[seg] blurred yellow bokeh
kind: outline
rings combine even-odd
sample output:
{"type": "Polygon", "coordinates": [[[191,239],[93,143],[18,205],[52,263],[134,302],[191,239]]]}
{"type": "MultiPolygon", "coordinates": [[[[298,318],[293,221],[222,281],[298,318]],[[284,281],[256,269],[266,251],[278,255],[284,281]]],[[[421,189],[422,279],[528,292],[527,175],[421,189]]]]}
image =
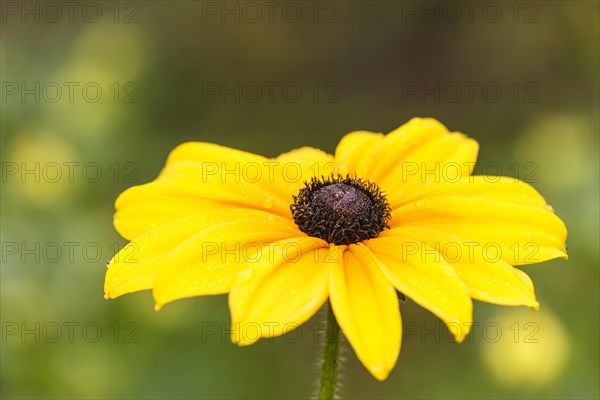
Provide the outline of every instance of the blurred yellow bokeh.
{"type": "Polygon", "coordinates": [[[50,207],[55,206],[77,190],[79,179],[75,178],[75,173],[81,174],[80,168],[76,168],[79,158],[74,147],[58,133],[38,126],[28,126],[14,136],[10,144],[3,172],[7,189],[16,194],[18,200],[40,207],[50,207]]]}
{"type": "Polygon", "coordinates": [[[494,324],[494,332],[483,341],[481,356],[484,364],[497,380],[503,384],[511,386],[517,389],[530,386],[541,387],[557,379],[565,366],[570,350],[569,339],[567,329],[557,316],[546,307],[537,312],[524,308],[502,310],[496,311],[489,321],[494,324]]]}

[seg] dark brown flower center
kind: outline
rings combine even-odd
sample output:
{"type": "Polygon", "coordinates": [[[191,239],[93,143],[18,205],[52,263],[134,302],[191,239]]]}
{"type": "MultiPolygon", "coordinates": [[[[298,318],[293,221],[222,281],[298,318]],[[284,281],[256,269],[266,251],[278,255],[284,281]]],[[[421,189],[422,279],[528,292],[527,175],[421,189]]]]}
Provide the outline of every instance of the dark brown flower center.
{"type": "Polygon", "coordinates": [[[293,217],[300,230],[311,236],[320,238],[337,245],[346,245],[377,237],[382,230],[389,228],[387,224],[392,213],[386,198],[377,185],[367,181],[349,177],[333,177],[318,179],[314,178],[301,189],[297,196],[293,196],[294,201],[291,207],[293,217]]]}

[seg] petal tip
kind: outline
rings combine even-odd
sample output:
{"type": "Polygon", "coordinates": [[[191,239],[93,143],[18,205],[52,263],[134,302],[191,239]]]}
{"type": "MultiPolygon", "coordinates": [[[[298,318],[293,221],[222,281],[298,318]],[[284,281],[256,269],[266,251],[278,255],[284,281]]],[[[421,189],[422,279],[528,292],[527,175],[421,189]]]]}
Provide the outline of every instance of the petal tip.
{"type": "Polygon", "coordinates": [[[461,330],[456,333],[453,332],[455,340],[459,344],[463,342],[468,335],[469,331],[469,330],[468,326],[467,329],[465,329],[461,330]]]}
{"type": "Polygon", "coordinates": [[[242,334],[235,330],[232,330],[231,335],[231,340],[232,342],[240,347],[245,347],[253,344],[258,341],[259,338],[252,338],[246,337],[242,334]]]}
{"type": "Polygon", "coordinates": [[[454,322],[449,322],[446,324],[447,328],[454,337],[456,343],[462,343],[469,334],[470,333],[470,329],[473,324],[472,319],[461,319],[454,322]]]}
{"type": "Polygon", "coordinates": [[[231,325],[229,333],[230,338],[231,342],[235,344],[240,347],[245,347],[250,345],[254,343],[259,340],[260,336],[258,337],[253,336],[251,337],[245,334],[244,333],[242,327],[247,326],[245,322],[232,312],[231,319],[231,325]]]}
{"type": "Polygon", "coordinates": [[[107,285],[106,285],[104,289],[104,299],[114,299],[118,297],[123,294],[119,290],[115,290],[115,286],[111,287],[107,285]]]}
{"type": "Polygon", "coordinates": [[[384,367],[386,366],[382,363],[375,363],[377,364],[372,364],[368,365],[368,369],[372,376],[376,378],[378,381],[382,381],[386,380],[389,375],[391,371],[391,369],[384,367]]]}

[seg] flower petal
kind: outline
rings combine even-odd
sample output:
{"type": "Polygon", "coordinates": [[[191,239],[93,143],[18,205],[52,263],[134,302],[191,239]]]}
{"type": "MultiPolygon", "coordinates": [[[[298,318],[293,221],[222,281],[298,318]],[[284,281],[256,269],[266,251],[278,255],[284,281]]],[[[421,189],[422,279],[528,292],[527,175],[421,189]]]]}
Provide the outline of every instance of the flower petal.
{"type": "Polygon", "coordinates": [[[179,146],[172,151],[165,166],[156,180],[150,183],[130,188],[121,194],[116,201],[115,228],[126,238],[131,240],[143,233],[158,226],[186,216],[213,209],[226,208],[248,208],[269,210],[280,215],[290,216],[289,205],[292,199],[276,185],[272,170],[275,162],[265,157],[209,143],[189,142],[179,146]]]}
{"type": "Polygon", "coordinates": [[[174,163],[182,162],[214,163],[219,167],[224,163],[231,165],[235,163],[241,164],[256,163],[262,163],[269,160],[268,158],[251,153],[228,147],[206,142],[187,142],[181,144],[172,150],[168,157],[166,164],[167,167],[174,163]]]}
{"type": "MultiPolygon", "coordinates": [[[[195,214],[201,214],[211,210],[228,209],[232,209],[232,205],[225,203],[204,199],[195,198],[190,196],[171,194],[158,195],[154,196],[150,195],[144,196],[141,191],[136,191],[137,202],[133,202],[127,206],[118,206],[117,211],[114,216],[113,222],[116,230],[125,238],[129,240],[133,240],[144,234],[153,230],[158,227],[195,214]]],[[[118,198],[121,199],[127,192],[126,196],[133,194],[127,191],[118,198]]]]}
{"type": "Polygon", "coordinates": [[[124,247],[109,263],[105,281],[105,297],[114,298],[123,294],[152,288],[155,279],[159,271],[165,264],[163,260],[164,256],[183,241],[203,230],[224,222],[254,217],[258,219],[267,217],[274,218],[274,217],[262,211],[243,209],[230,209],[226,210],[215,210],[189,216],[164,224],[141,235],[124,247]]]}
{"type": "Polygon", "coordinates": [[[368,150],[361,163],[357,170],[364,173],[364,177],[387,188],[396,189],[401,182],[422,181],[422,175],[427,171],[441,171],[447,163],[456,163],[462,166],[462,174],[466,176],[471,173],[476,160],[478,149],[477,142],[460,133],[450,133],[444,125],[432,118],[413,118],[408,122],[390,133],[376,146],[368,150]]]}
{"type": "Polygon", "coordinates": [[[501,259],[512,265],[535,263],[559,257],[567,258],[564,246],[567,233],[564,223],[549,209],[541,207],[507,203],[483,198],[474,198],[458,196],[437,196],[423,199],[407,204],[393,211],[390,223],[391,228],[404,227],[423,227],[435,229],[464,238],[481,245],[490,251],[496,251],[501,259]]]}
{"type": "Polygon", "coordinates": [[[461,342],[467,335],[472,321],[472,303],[465,285],[457,276],[453,268],[437,253],[433,249],[405,237],[389,236],[369,240],[365,244],[377,260],[382,263],[381,268],[388,280],[402,293],[443,320],[454,335],[457,341],[461,342]]]}
{"type": "MultiPolygon", "coordinates": [[[[196,185],[211,184],[227,184],[236,190],[242,188],[242,192],[246,192],[249,186],[255,186],[258,191],[269,192],[276,196],[281,197],[285,202],[289,201],[289,195],[279,190],[274,184],[277,180],[274,169],[278,163],[271,159],[258,155],[209,143],[197,142],[190,142],[179,145],[171,152],[166,163],[157,180],[168,180],[174,178],[181,178],[185,180],[193,180],[196,185]]],[[[232,201],[239,201],[239,193],[232,201]]]]}
{"type": "Polygon", "coordinates": [[[394,209],[414,201],[430,197],[443,196],[457,196],[486,199],[509,203],[541,207],[547,207],[546,201],[533,187],[526,183],[509,177],[485,176],[475,176],[461,177],[455,175],[446,177],[451,180],[434,179],[426,180],[418,184],[411,185],[409,190],[401,187],[397,192],[388,194],[391,208],[394,209]]]}
{"type": "Polygon", "coordinates": [[[274,170],[274,175],[278,183],[285,192],[289,196],[298,194],[299,190],[304,186],[304,182],[309,181],[314,177],[326,176],[337,173],[339,168],[335,162],[333,156],[321,150],[309,147],[303,147],[280,155],[273,160],[276,164],[274,170]]]}
{"type": "Polygon", "coordinates": [[[340,167],[340,174],[344,175],[356,173],[361,176],[368,172],[369,163],[365,159],[370,149],[375,147],[383,140],[384,135],[380,133],[376,133],[365,131],[355,131],[345,135],[339,143],[335,151],[335,161],[340,167]]]}
{"type": "Polygon", "coordinates": [[[330,247],[324,240],[308,237],[300,237],[277,242],[273,246],[265,247],[248,269],[240,273],[238,280],[230,292],[229,299],[232,322],[232,340],[241,345],[252,344],[261,337],[270,337],[284,334],[303,324],[320,308],[327,298],[331,264],[340,263],[336,254],[341,254],[334,246],[330,247]]]}
{"type": "Polygon", "coordinates": [[[203,230],[183,241],[167,254],[161,261],[163,265],[153,284],[153,293],[157,309],[169,302],[183,298],[202,295],[227,293],[235,282],[239,271],[248,267],[246,262],[256,260],[256,254],[264,246],[283,239],[305,235],[288,219],[264,212],[259,216],[250,216],[220,223],[203,230]]]}
{"type": "Polygon", "coordinates": [[[434,229],[414,227],[401,227],[385,231],[382,238],[399,236],[410,239],[402,243],[403,249],[416,243],[417,247],[424,249],[424,245],[438,252],[456,272],[458,278],[465,283],[472,298],[479,300],[502,305],[524,305],[536,309],[540,306],[536,300],[533,285],[527,274],[514,268],[504,261],[500,259],[488,257],[484,248],[480,245],[475,245],[469,240],[434,229]]]}
{"type": "Polygon", "coordinates": [[[351,245],[343,254],[343,263],[333,265],[330,283],[330,301],[337,320],[341,328],[363,365],[379,380],[384,380],[395,365],[400,350],[401,334],[401,323],[396,292],[382,274],[379,265],[370,255],[365,247],[360,245],[351,245]]]}
{"type": "MultiPolygon", "coordinates": [[[[114,222],[116,228],[122,236],[131,240],[148,230],[165,223],[193,214],[217,208],[245,208],[263,210],[267,210],[282,216],[290,216],[289,206],[291,202],[274,184],[249,183],[232,174],[231,181],[221,181],[217,176],[208,178],[200,176],[171,176],[167,178],[162,178],[150,183],[130,188],[121,194],[117,199],[115,205],[117,210],[114,222]]],[[[193,164],[201,169],[203,164],[193,164]]]]}

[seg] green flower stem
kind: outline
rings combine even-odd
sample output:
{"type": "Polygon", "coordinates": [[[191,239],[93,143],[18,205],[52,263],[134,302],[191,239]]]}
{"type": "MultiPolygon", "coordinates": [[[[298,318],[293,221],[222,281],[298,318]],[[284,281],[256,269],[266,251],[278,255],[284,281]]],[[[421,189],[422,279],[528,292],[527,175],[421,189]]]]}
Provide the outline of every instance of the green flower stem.
{"type": "Polygon", "coordinates": [[[326,340],[324,346],[324,355],[319,395],[319,400],[330,400],[334,398],[336,386],[339,363],[340,344],[341,332],[330,303],[328,301],[327,311],[326,340]]]}

